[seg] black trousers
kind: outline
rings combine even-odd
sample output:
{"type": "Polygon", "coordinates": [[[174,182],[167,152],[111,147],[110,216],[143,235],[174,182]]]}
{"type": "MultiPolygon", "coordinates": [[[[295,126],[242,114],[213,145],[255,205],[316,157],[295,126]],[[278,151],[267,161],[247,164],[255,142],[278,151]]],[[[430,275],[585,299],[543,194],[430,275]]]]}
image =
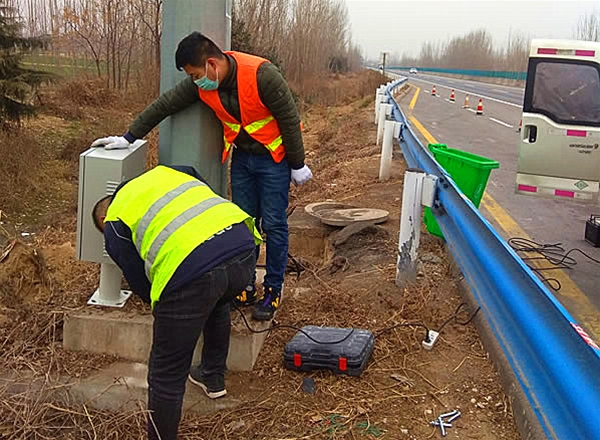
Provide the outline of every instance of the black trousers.
{"type": "Polygon", "coordinates": [[[214,375],[224,376],[229,346],[230,332],[230,301],[239,294],[252,279],[255,269],[255,261],[254,250],[248,250],[206,273],[198,279],[176,291],[171,292],[159,301],[154,308],[153,342],[149,361],[148,380],[148,439],[175,440],[180,420],[186,383],[198,338],[203,332],[204,341],[200,368],[203,376],[209,378],[214,375]]]}

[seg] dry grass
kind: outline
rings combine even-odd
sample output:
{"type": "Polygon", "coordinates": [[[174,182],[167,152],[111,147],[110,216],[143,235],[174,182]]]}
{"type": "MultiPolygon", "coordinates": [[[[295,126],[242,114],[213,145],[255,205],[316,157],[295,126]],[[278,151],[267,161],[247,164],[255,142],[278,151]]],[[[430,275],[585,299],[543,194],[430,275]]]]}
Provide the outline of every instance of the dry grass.
{"type": "MultiPolygon", "coordinates": [[[[321,75],[305,80],[302,87],[301,94],[302,110],[304,111],[312,105],[327,106],[338,106],[350,103],[368,96],[374,95],[374,91],[379,85],[389,81],[377,71],[367,70],[359,73],[344,75],[335,74],[321,75]]],[[[292,89],[299,89],[299,87],[291,83],[292,89]]]]}
{"type": "Polygon", "coordinates": [[[40,166],[43,160],[42,146],[38,139],[35,135],[20,130],[18,131],[0,132],[0,188],[0,208],[7,210],[21,203],[21,199],[27,194],[38,193],[41,189],[38,181],[40,166]]]}
{"type": "MultiPolygon", "coordinates": [[[[123,92],[105,89],[101,80],[84,78],[68,82],[62,82],[48,86],[40,94],[42,104],[38,116],[24,121],[20,129],[10,132],[0,132],[0,187],[0,210],[8,215],[13,224],[19,219],[28,227],[43,226],[49,210],[56,213],[56,205],[63,206],[68,199],[67,210],[73,212],[76,192],[70,187],[78,172],[78,157],[96,138],[111,135],[119,135],[125,132],[130,122],[153,98],[149,90],[130,90],[123,92]]],[[[157,135],[156,129],[149,137],[150,145],[149,163],[156,163],[157,135]]]]}
{"type": "Polygon", "coordinates": [[[102,439],[144,438],[146,422],[146,411],[140,407],[139,411],[116,412],[92,410],[85,404],[75,407],[70,404],[66,386],[53,384],[47,379],[40,378],[24,385],[22,380],[6,381],[0,388],[0,417],[4,420],[12,422],[0,426],[0,438],[21,439],[63,439],[67,440],[102,439]]]}
{"type": "Polygon", "coordinates": [[[115,89],[109,89],[105,87],[105,80],[96,78],[94,79],[75,79],[61,83],[57,90],[57,96],[63,102],[69,101],[77,105],[91,107],[100,107],[114,105],[119,95],[115,89]]]}

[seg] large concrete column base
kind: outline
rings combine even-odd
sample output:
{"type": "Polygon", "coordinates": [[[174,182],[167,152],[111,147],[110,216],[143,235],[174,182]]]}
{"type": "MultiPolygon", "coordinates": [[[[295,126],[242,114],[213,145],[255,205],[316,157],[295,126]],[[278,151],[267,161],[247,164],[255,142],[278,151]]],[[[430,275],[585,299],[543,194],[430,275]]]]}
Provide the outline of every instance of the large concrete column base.
{"type": "MultiPolygon", "coordinates": [[[[115,355],[128,360],[147,363],[152,343],[152,329],[153,319],[151,315],[132,315],[131,312],[110,310],[98,308],[91,308],[80,311],[66,313],[63,332],[63,345],[66,350],[79,351],[86,351],[91,353],[115,355]]],[[[251,333],[241,321],[236,311],[232,311],[232,326],[229,352],[227,362],[227,368],[231,371],[249,371],[253,368],[268,332],[258,333],[251,333]]],[[[271,325],[271,321],[255,321],[250,318],[252,308],[248,307],[244,311],[250,325],[256,330],[265,330],[271,325]]],[[[198,363],[201,357],[202,337],[198,341],[194,356],[194,364],[198,363]]],[[[257,273],[258,282],[262,282],[264,271],[259,269],[257,273]]]]}

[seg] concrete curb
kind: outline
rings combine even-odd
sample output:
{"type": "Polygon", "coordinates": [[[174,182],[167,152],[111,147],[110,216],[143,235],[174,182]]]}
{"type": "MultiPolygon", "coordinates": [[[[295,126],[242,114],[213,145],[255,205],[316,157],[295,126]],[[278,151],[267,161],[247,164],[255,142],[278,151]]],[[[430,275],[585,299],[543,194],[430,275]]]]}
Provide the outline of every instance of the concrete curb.
{"type": "MultiPolygon", "coordinates": [[[[147,372],[147,366],[141,363],[121,362],[115,362],[85,378],[79,379],[67,376],[55,377],[34,377],[32,372],[18,373],[14,372],[4,375],[0,375],[0,386],[8,396],[19,396],[40,405],[44,402],[56,402],[61,404],[78,405],[85,405],[100,410],[125,411],[136,411],[145,409],[148,397],[147,372]]],[[[223,410],[230,410],[242,404],[241,400],[231,396],[213,400],[206,397],[200,388],[188,381],[186,387],[183,406],[184,410],[200,414],[210,414],[223,410]]]]}

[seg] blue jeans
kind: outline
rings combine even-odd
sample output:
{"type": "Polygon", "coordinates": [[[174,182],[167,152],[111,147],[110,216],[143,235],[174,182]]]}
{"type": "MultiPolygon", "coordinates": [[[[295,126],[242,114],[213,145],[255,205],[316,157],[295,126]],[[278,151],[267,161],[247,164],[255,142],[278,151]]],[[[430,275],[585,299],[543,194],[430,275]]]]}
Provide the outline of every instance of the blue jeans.
{"type": "MultiPolygon", "coordinates": [[[[264,280],[264,286],[280,290],[282,286],[288,257],[288,227],[286,211],[288,206],[291,170],[285,158],[281,163],[275,163],[270,154],[259,155],[247,153],[236,148],[233,152],[231,167],[231,177],[232,201],[247,213],[256,219],[257,227],[266,234],[266,274],[264,280]]],[[[256,258],[258,259],[259,247],[257,247],[256,258]]]]}
{"type": "Polygon", "coordinates": [[[192,282],[160,299],[154,308],[153,340],[148,368],[148,409],[150,413],[148,420],[148,440],[176,440],[186,383],[197,341],[202,331],[204,340],[200,367],[203,378],[217,376],[222,380],[226,367],[230,336],[230,303],[233,298],[241,293],[251,279],[255,270],[255,260],[253,251],[247,251],[219,265],[192,282]]]}

